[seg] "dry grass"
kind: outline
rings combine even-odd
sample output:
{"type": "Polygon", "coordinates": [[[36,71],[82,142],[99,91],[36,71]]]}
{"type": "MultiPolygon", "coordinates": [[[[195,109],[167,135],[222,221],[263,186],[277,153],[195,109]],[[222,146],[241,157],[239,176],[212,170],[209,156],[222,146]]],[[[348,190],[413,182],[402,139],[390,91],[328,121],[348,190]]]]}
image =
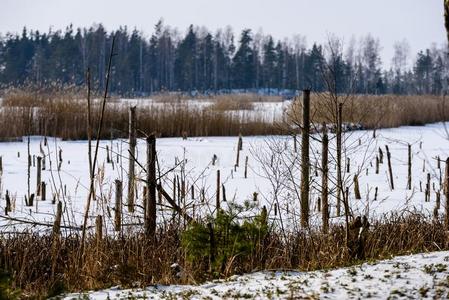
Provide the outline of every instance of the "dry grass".
{"type": "MultiPolygon", "coordinates": [[[[77,94],[56,92],[52,93],[44,92],[29,92],[20,90],[6,93],[0,113],[0,138],[29,135],[44,135],[60,137],[64,139],[86,139],[87,113],[86,115],[87,102],[77,94]]],[[[166,98],[158,101],[167,101],[165,106],[156,106],[138,108],[138,129],[143,132],[155,132],[164,137],[182,136],[185,131],[190,136],[229,136],[241,134],[248,135],[257,135],[278,134],[282,131],[274,124],[265,122],[262,117],[248,120],[243,116],[227,114],[222,105],[218,105],[223,109],[203,108],[189,105],[177,100],[177,95],[170,95],[171,99],[166,98]]],[[[105,129],[101,138],[112,138],[127,137],[128,123],[128,113],[126,105],[107,105],[105,117],[105,129]]],[[[93,115],[98,117],[100,110],[100,102],[95,100],[92,106],[93,115]]],[[[252,104],[245,102],[237,104],[230,104],[248,108],[252,104]]],[[[97,126],[97,121],[94,117],[93,127],[97,126]]],[[[226,105],[226,100],[219,100],[226,105]]]]}
{"type": "MultiPolygon", "coordinates": [[[[245,114],[229,114],[230,111],[249,111],[253,109],[255,101],[277,101],[281,98],[251,94],[230,95],[218,95],[208,99],[214,103],[209,107],[189,105],[182,94],[171,93],[155,96],[156,101],[164,104],[138,108],[138,128],[143,132],[156,132],[159,136],[166,137],[182,136],[185,131],[188,136],[219,136],[284,134],[288,132],[287,127],[267,121],[261,116],[254,115],[250,118],[245,114]]],[[[66,139],[86,139],[86,126],[87,122],[85,94],[78,87],[56,87],[41,89],[12,89],[3,91],[4,97],[0,113],[0,139],[23,136],[29,134],[54,136],[66,139]]],[[[366,95],[349,97],[344,104],[343,122],[362,124],[366,128],[381,128],[423,124],[449,120],[449,109],[444,98],[435,96],[370,96],[366,95]]],[[[127,138],[128,122],[128,113],[126,105],[122,105],[113,99],[107,107],[105,118],[105,129],[101,138],[127,138]]],[[[314,94],[311,99],[312,123],[334,123],[335,107],[327,94],[314,94]]],[[[287,112],[290,121],[301,121],[301,101],[295,101],[287,112]]],[[[100,110],[98,101],[93,102],[93,116],[98,116],[100,110]]],[[[98,125],[95,117],[93,126],[98,125]]]]}
{"type": "Polygon", "coordinates": [[[210,108],[215,111],[227,111],[248,110],[253,110],[254,106],[253,102],[249,99],[245,98],[240,98],[239,96],[233,95],[221,95],[223,96],[218,96],[213,99],[213,103],[210,108]]]}
{"type": "MultiPolygon", "coordinates": [[[[205,261],[189,263],[185,260],[185,254],[180,245],[180,237],[182,230],[175,225],[167,225],[159,229],[156,243],[152,243],[142,235],[126,235],[119,237],[106,237],[98,244],[94,236],[88,237],[84,259],[81,267],[77,263],[80,239],[77,234],[62,238],[56,245],[57,252],[52,252],[55,243],[51,237],[34,234],[13,234],[2,237],[0,249],[0,267],[12,275],[12,287],[21,290],[23,298],[32,297],[42,298],[66,291],[74,291],[104,288],[116,285],[127,287],[138,285],[143,286],[158,283],[168,284],[200,282],[212,278],[212,274],[207,273],[208,266],[204,265],[205,261]],[[186,276],[180,279],[173,275],[169,266],[176,262],[184,268],[186,276]],[[56,267],[53,273],[51,267],[54,260],[56,267]]],[[[277,229],[271,231],[265,239],[262,247],[257,247],[249,260],[242,261],[229,259],[227,268],[232,274],[264,269],[291,269],[314,270],[347,266],[360,262],[350,256],[345,245],[345,231],[343,227],[333,226],[329,234],[323,234],[319,230],[303,231],[285,235],[277,229]]],[[[363,252],[367,260],[386,258],[395,255],[448,249],[447,238],[443,224],[439,221],[431,220],[419,214],[413,214],[408,216],[393,215],[371,225],[363,252]]]]}
{"type": "MultiPolygon", "coordinates": [[[[338,101],[344,101],[343,110],[343,122],[360,124],[367,128],[388,128],[409,125],[413,126],[449,120],[449,107],[446,99],[442,97],[429,95],[421,96],[407,96],[385,95],[380,96],[370,95],[357,95],[346,98],[339,98],[338,101]]],[[[312,122],[319,124],[324,122],[329,123],[334,123],[335,118],[335,101],[327,94],[315,94],[311,96],[311,108],[312,122]]],[[[301,120],[301,101],[296,101],[290,108],[288,113],[292,120],[301,120]]]]}

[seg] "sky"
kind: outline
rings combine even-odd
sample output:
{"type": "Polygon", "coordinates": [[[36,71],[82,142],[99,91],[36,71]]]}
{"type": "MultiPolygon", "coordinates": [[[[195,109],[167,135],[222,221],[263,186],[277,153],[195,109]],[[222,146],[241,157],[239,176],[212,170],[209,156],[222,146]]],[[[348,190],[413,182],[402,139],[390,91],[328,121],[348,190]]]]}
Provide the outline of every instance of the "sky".
{"type": "Polygon", "coordinates": [[[332,34],[343,39],[344,45],[348,45],[352,37],[358,38],[369,33],[380,40],[382,48],[382,61],[385,66],[389,66],[393,55],[393,46],[395,42],[405,39],[409,42],[412,56],[418,51],[430,47],[433,42],[440,46],[446,43],[443,16],[443,0],[282,0],[124,0],[0,0],[0,34],[20,32],[24,26],[30,29],[43,31],[63,29],[71,23],[76,27],[85,27],[101,23],[109,30],[117,29],[121,25],[126,25],[131,29],[141,30],[149,36],[158,20],[163,18],[165,24],[176,27],[183,33],[190,24],[205,26],[213,32],[230,24],[237,36],[243,28],[250,28],[255,32],[262,30],[264,34],[271,34],[277,39],[289,38],[298,33],[307,37],[307,43],[310,47],[314,42],[323,43],[327,41],[329,35],[332,34]]]}

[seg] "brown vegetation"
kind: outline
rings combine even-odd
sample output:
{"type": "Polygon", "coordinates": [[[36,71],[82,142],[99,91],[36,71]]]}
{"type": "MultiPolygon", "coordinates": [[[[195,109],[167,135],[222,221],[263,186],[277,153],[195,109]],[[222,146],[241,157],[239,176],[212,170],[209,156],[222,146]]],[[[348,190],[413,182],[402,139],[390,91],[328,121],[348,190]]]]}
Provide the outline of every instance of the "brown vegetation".
{"type": "MultiPolygon", "coordinates": [[[[163,137],[181,136],[184,132],[191,136],[221,136],[286,134],[291,120],[302,120],[300,102],[294,102],[287,111],[287,127],[277,124],[261,115],[253,114],[250,119],[245,113],[239,114],[228,113],[234,111],[250,111],[254,109],[254,103],[280,101],[280,96],[261,96],[253,94],[225,95],[208,96],[207,101],[213,104],[208,106],[192,105],[185,101],[189,97],[174,93],[153,96],[154,102],[162,105],[144,105],[138,108],[138,129],[144,132],[156,132],[163,137]]],[[[0,113],[0,138],[20,137],[29,134],[55,136],[65,139],[86,139],[86,127],[87,121],[85,96],[83,91],[75,87],[54,87],[40,90],[20,89],[11,89],[2,91],[3,97],[0,113]]],[[[449,109],[445,98],[436,96],[351,95],[348,99],[341,98],[345,103],[343,110],[343,122],[359,124],[366,128],[385,128],[406,125],[418,125],[449,120],[449,109]]],[[[101,138],[127,137],[128,117],[127,104],[116,99],[109,99],[105,115],[105,129],[101,138]]],[[[311,94],[311,122],[315,124],[330,123],[336,118],[332,115],[335,110],[325,94],[311,94]]],[[[98,116],[100,109],[100,100],[92,103],[92,116],[98,116]]],[[[198,101],[206,100],[205,96],[198,96],[198,101]]],[[[97,127],[97,121],[95,117],[92,126],[97,127]]]]}
{"type": "MultiPolygon", "coordinates": [[[[344,123],[349,123],[360,124],[365,128],[388,128],[409,125],[413,126],[449,120],[449,106],[446,99],[442,97],[429,95],[420,96],[374,95],[351,95],[347,98],[341,97],[341,101],[345,103],[342,116],[344,123]]],[[[331,123],[336,118],[333,115],[335,111],[334,102],[329,100],[328,94],[313,94],[311,98],[311,108],[312,122],[316,124],[327,123],[331,123]]],[[[301,102],[296,102],[290,108],[288,113],[290,117],[300,121],[301,117],[301,102]]]]}
{"type": "MultiPolygon", "coordinates": [[[[262,117],[248,120],[243,116],[227,114],[226,110],[250,108],[251,104],[245,101],[230,102],[224,97],[220,97],[215,108],[203,108],[190,105],[182,101],[177,102],[173,95],[171,101],[167,98],[164,105],[138,107],[138,129],[143,132],[157,132],[160,136],[167,137],[180,136],[185,132],[190,136],[228,136],[241,134],[248,135],[257,135],[278,134],[282,131],[274,124],[265,122],[262,117]]],[[[46,92],[30,92],[13,90],[5,94],[0,112],[2,122],[0,130],[0,137],[14,137],[28,135],[44,135],[60,137],[64,139],[86,139],[87,116],[86,112],[87,102],[77,94],[66,94],[58,93],[50,94],[46,92]]],[[[101,138],[122,137],[127,137],[128,117],[127,106],[113,101],[113,105],[107,105],[105,116],[105,129],[101,138]]],[[[100,101],[92,101],[92,116],[98,116],[100,111],[100,101]]],[[[97,127],[97,121],[95,117],[92,126],[97,127]]]]}
{"type": "MultiPolygon", "coordinates": [[[[80,235],[72,234],[56,241],[50,236],[29,233],[4,235],[0,247],[0,267],[10,274],[12,287],[21,290],[21,298],[34,297],[43,298],[66,291],[74,291],[104,288],[119,284],[124,287],[141,286],[158,283],[197,283],[211,278],[215,275],[203,271],[208,269],[204,261],[188,262],[180,243],[181,229],[175,223],[158,227],[156,244],[150,241],[142,234],[126,234],[120,237],[106,236],[99,243],[93,235],[87,237],[84,262],[80,267],[77,262],[80,243],[80,235]],[[177,263],[184,269],[184,275],[180,278],[173,274],[170,265],[177,263]],[[56,266],[52,272],[53,261],[56,266]]],[[[345,229],[341,226],[334,226],[329,229],[329,234],[325,234],[318,230],[303,231],[286,234],[277,229],[270,230],[261,247],[256,247],[250,259],[238,262],[230,257],[226,263],[227,275],[264,269],[292,269],[311,270],[333,268],[350,265],[359,262],[348,254],[345,241],[345,229]]],[[[367,234],[363,251],[364,256],[367,260],[386,258],[396,255],[448,249],[446,234],[442,221],[429,219],[417,213],[408,216],[394,215],[372,224],[367,234]]]]}

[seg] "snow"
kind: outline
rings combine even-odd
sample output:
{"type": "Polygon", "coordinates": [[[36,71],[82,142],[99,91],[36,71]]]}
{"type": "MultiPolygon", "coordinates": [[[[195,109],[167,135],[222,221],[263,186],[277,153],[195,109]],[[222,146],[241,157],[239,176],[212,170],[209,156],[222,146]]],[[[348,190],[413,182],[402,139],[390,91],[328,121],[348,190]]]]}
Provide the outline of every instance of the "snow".
{"type": "Polygon", "coordinates": [[[221,299],[225,298],[276,299],[386,299],[441,299],[449,297],[449,251],[395,257],[392,259],[374,262],[368,262],[361,265],[332,270],[325,270],[309,272],[300,272],[292,271],[260,272],[238,276],[234,276],[225,280],[217,280],[199,285],[175,285],[167,286],[161,285],[151,286],[144,289],[121,289],[117,287],[99,291],[66,295],[65,299],[140,299],[221,299]]]}
{"type": "MultiPolygon", "coordinates": [[[[227,200],[242,203],[246,201],[252,202],[254,192],[259,193],[255,210],[266,205],[271,220],[277,224],[291,228],[299,224],[299,201],[291,201],[297,198],[296,190],[299,183],[299,154],[293,151],[293,138],[287,136],[243,137],[243,149],[240,154],[239,167],[235,168],[238,137],[194,137],[183,140],[179,138],[157,138],[158,157],[162,175],[177,165],[176,169],[163,177],[162,185],[171,196],[173,176],[185,174],[187,187],[195,186],[195,199],[191,199],[189,190],[185,202],[187,213],[197,217],[212,213],[215,209],[216,173],[220,169],[221,180],[225,187],[227,200]],[[248,155],[248,178],[244,178],[244,163],[248,155]],[[200,202],[200,196],[203,188],[206,201],[200,202]],[[214,166],[211,162],[214,154],[219,158],[214,166]],[[180,164],[184,159],[185,163],[182,171],[180,164]],[[289,165],[293,176],[289,175],[289,165]]],[[[372,131],[355,131],[345,133],[345,148],[343,161],[350,157],[350,173],[344,173],[345,184],[349,187],[350,206],[354,215],[365,215],[372,219],[388,213],[418,211],[431,216],[436,203],[436,192],[441,191],[440,175],[444,173],[444,160],[449,156],[448,143],[443,124],[432,124],[425,126],[377,130],[375,139],[372,131]],[[412,190],[407,190],[407,143],[412,144],[412,190]],[[385,145],[389,146],[391,153],[395,190],[390,188],[386,159],[385,145]],[[352,178],[356,172],[359,176],[362,199],[354,199],[352,178]],[[384,150],[384,163],[380,165],[379,174],[375,174],[375,158],[379,147],[384,150]],[[430,201],[425,202],[425,189],[428,172],[431,177],[430,201]],[[441,169],[437,168],[437,155],[442,158],[441,169]],[[373,198],[376,186],[378,190],[377,200],[373,198]]],[[[52,198],[62,200],[64,209],[63,224],[80,227],[88,193],[89,179],[87,141],[63,141],[48,137],[48,145],[44,146],[42,137],[32,137],[30,143],[31,156],[41,155],[40,146],[46,157],[46,170],[42,170],[42,180],[47,183],[47,201],[38,200],[33,207],[25,207],[24,197],[27,193],[27,137],[21,142],[0,143],[0,153],[3,163],[0,192],[0,231],[6,232],[28,228],[42,232],[50,231],[51,227],[26,225],[4,217],[5,197],[6,189],[11,196],[14,210],[8,216],[18,219],[53,224],[56,205],[51,203],[52,198]],[[59,150],[62,150],[62,162],[60,171],[58,171],[59,150]]],[[[93,201],[88,224],[92,226],[96,215],[112,216],[106,220],[110,226],[114,208],[114,180],[119,179],[124,182],[124,210],[123,223],[141,222],[141,208],[133,214],[127,212],[126,206],[128,145],[126,140],[104,141],[100,145],[96,182],[97,200],[93,201]],[[113,149],[112,163],[106,163],[106,146],[113,149]]],[[[319,167],[321,144],[312,140],[311,145],[311,226],[320,225],[321,214],[317,209],[317,199],[320,194],[320,172],[319,167]],[[318,170],[314,165],[317,161],[318,170]]],[[[141,165],[145,165],[145,142],[139,139],[136,157],[141,165]]],[[[30,192],[34,193],[36,189],[36,167],[31,166],[30,192]]],[[[336,217],[335,197],[331,196],[331,222],[340,222],[341,218],[336,217]]],[[[335,166],[330,164],[330,187],[332,192],[335,187],[335,166]]],[[[139,181],[137,188],[138,204],[142,203],[143,182],[139,181]]],[[[170,218],[171,212],[166,209],[159,209],[159,218],[170,218]]],[[[331,134],[330,151],[330,160],[335,157],[334,140],[331,134]]],[[[137,177],[145,179],[145,172],[137,165],[137,177]]]]}
{"type": "MultiPolygon", "coordinates": [[[[250,110],[243,110],[227,111],[225,112],[233,116],[239,117],[243,120],[257,120],[267,122],[281,121],[284,116],[287,109],[291,103],[290,99],[285,101],[271,102],[251,102],[254,108],[250,110]]],[[[215,103],[214,100],[210,100],[206,99],[202,100],[196,100],[192,99],[188,100],[176,100],[163,102],[159,102],[153,99],[138,98],[136,99],[120,99],[119,101],[110,103],[110,105],[122,107],[125,106],[135,106],[139,108],[146,108],[167,109],[179,107],[180,108],[185,108],[193,110],[200,110],[205,109],[211,106],[215,103]]]]}

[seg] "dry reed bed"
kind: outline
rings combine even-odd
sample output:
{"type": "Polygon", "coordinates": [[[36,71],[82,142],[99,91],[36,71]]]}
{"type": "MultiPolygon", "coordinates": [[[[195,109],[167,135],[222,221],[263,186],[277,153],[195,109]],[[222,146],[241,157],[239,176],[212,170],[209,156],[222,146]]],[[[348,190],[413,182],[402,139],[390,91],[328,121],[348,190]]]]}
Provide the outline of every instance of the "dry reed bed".
{"type": "MultiPolygon", "coordinates": [[[[311,122],[318,124],[324,123],[335,123],[336,117],[336,101],[343,102],[343,122],[348,123],[360,124],[365,128],[371,129],[376,128],[389,128],[410,125],[414,126],[421,125],[449,120],[449,105],[446,98],[432,95],[414,96],[380,95],[382,96],[368,95],[351,95],[347,97],[342,96],[337,98],[333,97],[329,94],[311,94],[311,122]]],[[[301,101],[297,101],[292,104],[287,112],[289,119],[293,121],[302,120],[302,114],[301,101]]]]}
{"type": "MultiPolygon", "coordinates": [[[[143,132],[156,132],[160,137],[188,136],[219,136],[287,134],[289,130],[291,120],[301,120],[301,101],[295,101],[286,112],[287,116],[282,124],[267,121],[263,116],[258,117],[250,114],[255,102],[280,101],[279,97],[250,94],[228,95],[219,95],[207,98],[213,105],[206,107],[190,105],[186,102],[186,95],[174,94],[155,95],[155,101],[164,103],[163,106],[138,107],[138,129],[143,132]],[[242,111],[238,114],[230,114],[231,111],[242,111]]],[[[48,135],[60,137],[64,139],[87,139],[86,128],[87,121],[86,110],[87,105],[82,91],[74,87],[66,88],[56,88],[51,89],[35,90],[11,89],[3,92],[4,97],[0,111],[0,138],[18,137],[26,135],[48,135]]],[[[360,124],[366,128],[385,128],[406,125],[418,125],[449,120],[449,109],[444,98],[435,96],[399,96],[387,95],[379,96],[359,95],[346,98],[340,97],[337,101],[345,101],[343,108],[343,122],[360,124]]],[[[107,106],[105,118],[105,129],[101,138],[112,138],[127,137],[128,123],[127,105],[121,105],[114,99],[110,99],[116,104],[107,106]]],[[[335,123],[335,107],[333,99],[327,94],[314,94],[311,100],[312,123],[335,123]]],[[[93,106],[93,115],[97,116],[101,108],[98,100],[93,106]]],[[[97,118],[93,118],[93,126],[97,126],[97,118]]],[[[206,99],[199,97],[199,102],[206,99]]]]}
{"type": "MultiPolygon", "coordinates": [[[[227,114],[226,111],[239,109],[243,110],[252,108],[251,102],[233,100],[233,98],[221,98],[215,104],[208,108],[200,108],[189,105],[182,101],[178,102],[174,99],[161,107],[144,107],[138,109],[138,129],[143,132],[156,132],[163,137],[181,136],[185,133],[190,136],[229,136],[241,134],[248,135],[258,135],[279,134],[283,131],[274,124],[265,122],[262,116],[258,118],[227,114]]],[[[3,100],[0,116],[2,123],[0,130],[0,137],[14,137],[28,135],[49,135],[69,139],[87,139],[86,128],[87,120],[86,111],[87,103],[79,98],[66,96],[60,98],[58,92],[51,96],[46,93],[32,93],[17,92],[7,95],[3,100]]],[[[128,137],[128,111],[126,105],[111,105],[106,108],[105,121],[105,129],[101,138],[120,137],[128,137]]],[[[93,115],[98,117],[100,109],[100,102],[93,102],[93,115]]],[[[93,118],[93,126],[97,126],[97,119],[93,118]]]]}
{"type": "MultiPolygon", "coordinates": [[[[0,248],[0,269],[4,269],[12,276],[11,287],[22,290],[22,297],[46,297],[66,291],[74,291],[104,288],[119,284],[124,287],[143,286],[158,283],[168,284],[179,283],[198,283],[213,277],[208,271],[208,260],[190,263],[185,260],[185,254],[180,246],[180,237],[182,230],[177,225],[173,224],[158,229],[156,243],[151,242],[142,235],[122,235],[115,237],[104,237],[99,243],[93,235],[88,237],[83,265],[78,265],[78,254],[81,238],[77,235],[62,237],[56,244],[51,237],[28,233],[24,234],[11,234],[2,236],[0,248]],[[174,276],[170,267],[174,263],[179,263],[184,269],[186,276],[180,279],[174,276]],[[52,262],[56,267],[52,273],[52,262]]],[[[333,226],[329,234],[324,234],[318,229],[287,234],[273,228],[268,234],[260,247],[256,247],[250,259],[242,260],[237,257],[228,259],[225,273],[220,274],[220,277],[266,269],[292,269],[311,270],[333,268],[351,265],[360,262],[349,255],[345,246],[345,229],[341,226],[333,226]]],[[[395,255],[448,249],[447,234],[441,221],[431,219],[419,214],[409,214],[408,216],[392,215],[372,224],[367,235],[364,251],[366,260],[386,258],[395,255]]]]}

